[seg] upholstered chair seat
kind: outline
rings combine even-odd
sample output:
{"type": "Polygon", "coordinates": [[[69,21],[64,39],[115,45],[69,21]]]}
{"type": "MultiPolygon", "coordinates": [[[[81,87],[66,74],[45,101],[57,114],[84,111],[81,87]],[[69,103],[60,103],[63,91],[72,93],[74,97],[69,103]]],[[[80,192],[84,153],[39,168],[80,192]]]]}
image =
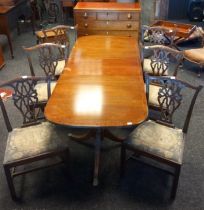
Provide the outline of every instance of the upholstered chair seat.
{"type": "MultiPolygon", "coordinates": [[[[40,102],[47,101],[48,99],[47,87],[47,83],[38,83],[35,87],[36,90],[38,95],[38,101],[40,102]]],[[[56,85],[56,81],[52,81],[51,83],[51,87],[50,90],[51,88],[51,93],[52,93],[56,85]]]]}
{"type": "MultiPolygon", "coordinates": [[[[152,106],[159,107],[158,96],[159,91],[161,88],[160,86],[151,84],[149,86],[149,106],[152,106]]],[[[146,91],[146,83],[144,87],[145,89],[145,93],[146,91]]],[[[164,105],[166,108],[165,104],[164,105]]],[[[170,89],[169,91],[171,91],[170,89]]],[[[172,78],[173,80],[173,77],[172,78]]]]}
{"type": "MultiPolygon", "coordinates": [[[[56,67],[55,74],[57,76],[59,76],[62,72],[65,66],[65,60],[59,60],[56,67]]],[[[55,62],[54,63],[55,65],[55,62]]]]}
{"type": "MultiPolygon", "coordinates": [[[[148,74],[151,75],[153,75],[154,74],[153,69],[151,66],[151,59],[145,58],[143,61],[143,71],[148,74]]],[[[164,76],[168,75],[168,69],[163,73],[163,77],[164,76]]],[[[162,74],[162,70],[161,68],[161,73],[159,74],[162,74]]]]}
{"type": "Polygon", "coordinates": [[[14,161],[18,161],[32,157],[35,157],[43,154],[44,153],[50,153],[53,151],[61,150],[64,148],[69,147],[66,145],[67,133],[60,127],[58,127],[48,122],[42,122],[42,123],[32,126],[20,128],[16,128],[11,131],[8,136],[4,159],[4,164],[12,163],[14,161]]]}
{"type": "MultiPolygon", "coordinates": [[[[35,34],[37,38],[38,36],[38,39],[45,39],[46,37],[43,31],[36,31],[35,34]]],[[[46,35],[48,35],[46,36],[50,38],[50,42],[51,41],[55,40],[52,38],[56,36],[56,33],[53,31],[48,31],[46,35]]],[[[59,32],[62,34],[64,34],[64,31],[59,32]]]]}
{"type": "Polygon", "coordinates": [[[196,48],[198,49],[194,49],[184,50],[184,58],[190,61],[191,62],[192,62],[199,65],[200,68],[198,68],[198,74],[197,72],[198,77],[200,77],[200,73],[201,69],[204,65],[204,48],[196,48]]]}
{"type": "Polygon", "coordinates": [[[147,121],[139,125],[131,134],[126,143],[131,145],[137,149],[141,151],[147,152],[155,156],[164,158],[180,164],[182,163],[183,152],[184,146],[183,133],[181,129],[173,128],[160,124],[150,120],[147,121]]]}
{"type": "Polygon", "coordinates": [[[158,99],[158,94],[160,87],[155,85],[150,85],[149,88],[150,89],[149,92],[149,104],[157,106],[159,106],[158,99]]]}
{"type": "Polygon", "coordinates": [[[192,49],[186,50],[184,52],[184,57],[193,62],[195,62],[203,65],[204,63],[204,48],[200,48],[196,49],[192,49]]]}

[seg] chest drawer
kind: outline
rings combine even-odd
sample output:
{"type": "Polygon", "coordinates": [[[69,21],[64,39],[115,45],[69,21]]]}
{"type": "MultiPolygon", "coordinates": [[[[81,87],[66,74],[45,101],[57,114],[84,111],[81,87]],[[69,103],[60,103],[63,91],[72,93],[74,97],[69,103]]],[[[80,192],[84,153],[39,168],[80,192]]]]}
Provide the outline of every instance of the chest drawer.
{"type": "Polygon", "coordinates": [[[88,12],[84,11],[86,12],[76,12],[75,14],[75,18],[77,22],[83,20],[88,20],[86,21],[91,20],[95,20],[96,18],[96,12],[88,12]]]}
{"type": "Polygon", "coordinates": [[[97,30],[93,31],[95,30],[79,30],[78,35],[79,36],[95,35],[103,35],[112,36],[112,35],[132,37],[138,38],[138,31],[126,31],[110,30],[101,30],[95,31],[97,30]]]}
{"type": "Polygon", "coordinates": [[[139,22],[134,21],[82,21],[78,23],[79,30],[80,29],[97,30],[130,30],[138,30],[139,26],[139,22]]]}
{"type": "Polygon", "coordinates": [[[118,13],[114,12],[98,12],[97,15],[97,20],[117,20],[118,18],[118,13]]]}
{"type": "Polygon", "coordinates": [[[140,15],[139,17],[139,13],[135,12],[121,12],[120,14],[119,12],[118,19],[121,20],[134,20],[139,21],[140,15]]]}

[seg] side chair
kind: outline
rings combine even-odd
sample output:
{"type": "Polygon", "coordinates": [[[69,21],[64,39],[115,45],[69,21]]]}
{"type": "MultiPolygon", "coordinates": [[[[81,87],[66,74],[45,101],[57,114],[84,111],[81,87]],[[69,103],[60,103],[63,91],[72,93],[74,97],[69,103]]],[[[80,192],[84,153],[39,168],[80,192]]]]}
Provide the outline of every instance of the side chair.
{"type": "Polygon", "coordinates": [[[135,159],[154,166],[158,169],[158,165],[152,163],[151,159],[160,163],[160,166],[165,172],[167,168],[162,167],[166,165],[172,169],[166,172],[174,176],[171,191],[171,198],[174,199],[176,195],[180,172],[183,160],[184,145],[186,141],[186,137],[194,105],[197,97],[202,87],[201,85],[197,87],[185,82],[179,80],[162,77],[151,76],[147,75],[146,78],[147,100],[149,102],[149,90],[150,84],[155,83],[160,85],[160,89],[157,97],[161,112],[160,113],[160,119],[156,121],[148,119],[136,127],[123,143],[121,150],[121,175],[124,175],[126,164],[126,150],[132,151],[135,159]],[[174,116],[178,114],[185,113],[185,118],[179,118],[185,120],[182,128],[176,125],[174,116]],[[189,101],[189,97],[187,97],[186,92],[191,93],[191,101],[189,101]],[[183,112],[180,112],[181,108],[183,112]]]}
{"type": "Polygon", "coordinates": [[[42,82],[47,84],[47,94],[50,95],[50,80],[46,77],[39,77],[23,76],[0,85],[1,89],[3,87],[10,88],[13,92],[12,99],[14,107],[8,106],[8,103],[4,103],[4,101],[0,96],[0,105],[5,123],[8,133],[7,141],[3,163],[3,166],[11,196],[13,200],[18,200],[20,196],[17,196],[16,190],[14,184],[14,178],[17,176],[32,172],[44,168],[50,167],[68,160],[69,153],[69,149],[66,142],[67,138],[67,134],[65,129],[38,118],[38,114],[37,110],[38,104],[38,96],[35,87],[42,82]],[[18,112],[18,125],[20,118],[22,121],[22,125],[16,128],[11,127],[13,123],[10,112],[12,109],[16,116],[18,112]]]}
{"type": "Polygon", "coordinates": [[[48,29],[42,29],[41,31],[37,31],[36,34],[37,39],[37,43],[54,43],[64,45],[68,47],[70,47],[70,43],[69,36],[70,31],[73,30],[75,34],[74,35],[74,41],[76,41],[77,35],[77,30],[78,26],[59,25],[48,29]]]}

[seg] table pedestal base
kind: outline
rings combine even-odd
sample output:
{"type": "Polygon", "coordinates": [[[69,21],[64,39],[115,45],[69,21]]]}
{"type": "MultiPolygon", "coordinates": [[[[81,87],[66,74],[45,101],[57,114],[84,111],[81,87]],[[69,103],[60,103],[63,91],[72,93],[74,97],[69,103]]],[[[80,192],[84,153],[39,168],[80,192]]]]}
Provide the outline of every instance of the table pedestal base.
{"type": "MultiPolygon", "coordinates": [[[[87,132],[87,133],[79,135],[72,134],[68,134],[70,138],[83,144],[90,147],[90,146],[94,146],[94,150],[95,156],[94,165],[93,184],[93,186],[98,186],[98,179],[100,163],[100,154],[102,149],[101,147],[101,143],[104,138],[107,138],[113,141],[121,143],[124,141],[124,138],[120,138],[112,134],[108,129],[98,128],[96,129],[92,129],[87,132]],[[83,141],[90,139],[90,138],[94,137],[95,139],[95,144],[93,145],[88,144],[83,141]]],[[[120,146],[120,145],[113,146],[115,147],[110,147],[107,149],[111,149],[120,146]]]]}

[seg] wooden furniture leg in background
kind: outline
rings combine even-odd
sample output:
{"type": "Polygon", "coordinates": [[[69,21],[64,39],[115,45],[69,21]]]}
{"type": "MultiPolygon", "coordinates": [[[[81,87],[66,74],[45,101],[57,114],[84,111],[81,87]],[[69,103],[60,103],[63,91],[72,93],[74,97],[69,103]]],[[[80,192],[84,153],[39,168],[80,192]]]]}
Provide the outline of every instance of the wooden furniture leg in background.
{"type": "Polygon", "coordinates": [[[13,58],[14,58],[13,51],[12,43],[11,41],[10,32],[8,20],[8,14],[12,9],[14,7],[0,7],[0,34],[3,34],[7,36],[7,38],[10,50],[11,56],[13,58]]]}
{"type": "Polygon", "coordinates": [[[0,47],[0,69],[5,65],[4,58],[1,46],[0,47]]]}

